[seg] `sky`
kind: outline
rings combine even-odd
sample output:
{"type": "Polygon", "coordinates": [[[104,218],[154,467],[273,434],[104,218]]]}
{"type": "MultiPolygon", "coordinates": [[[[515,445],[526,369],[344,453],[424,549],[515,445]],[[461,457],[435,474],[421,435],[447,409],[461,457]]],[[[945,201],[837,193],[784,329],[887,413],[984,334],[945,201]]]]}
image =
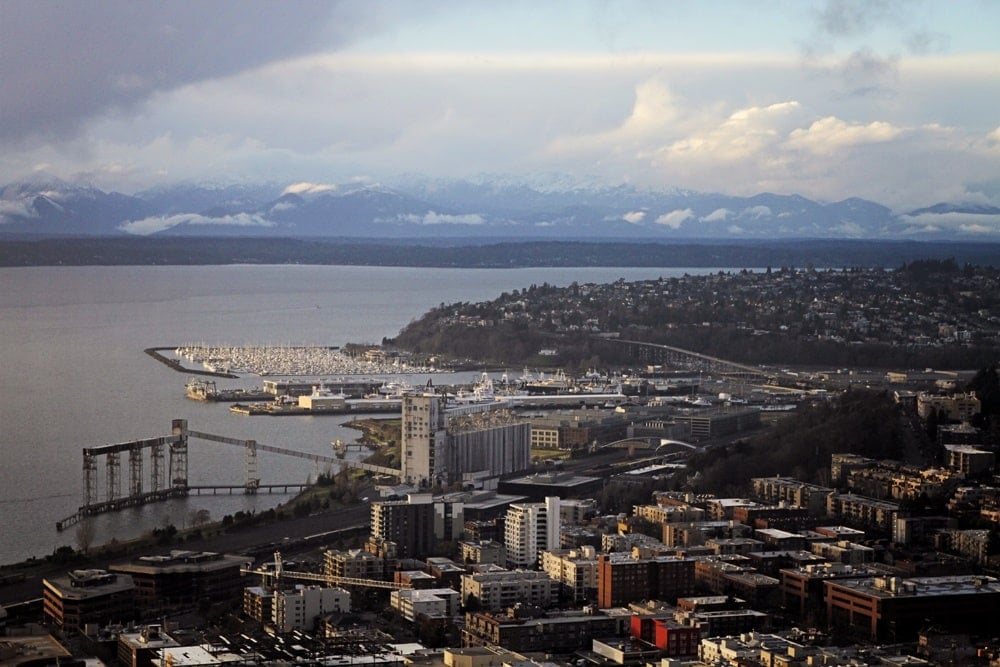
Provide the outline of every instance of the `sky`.
{"type": "Polygon", "coordinates": [[[587,184],[709,191],[734,195],[799,194],[825,203],[860,196],[902,211],[943,201],[1000,205],[1000,3],[993,1],[781,0],[551,0],[546,2],[309,0],[270,1],[0,0],[0,184],[49,176],[127,193],[174,183],[307,183],[322,187],[347,182],[387,182],[404,175],[438,178],[478,178],[495,175],[538,183],[557,178],[587,184]]]}

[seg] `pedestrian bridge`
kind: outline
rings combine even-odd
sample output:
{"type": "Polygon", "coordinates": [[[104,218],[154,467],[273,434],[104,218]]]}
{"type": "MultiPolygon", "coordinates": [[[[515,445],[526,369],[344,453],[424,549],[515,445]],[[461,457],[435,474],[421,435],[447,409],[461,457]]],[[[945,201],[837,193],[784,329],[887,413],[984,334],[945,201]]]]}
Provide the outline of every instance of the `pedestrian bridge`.
{"type": "Polygon", "coordinates": [[[598,449],[627,449],[631,452],[640,450],[661,453],[666,450],[687,449],[696,451],[700,449],[698,446],[678,440],[668,439],[655,436],[639,436],[619,440],[601,445],[598,449]]]}

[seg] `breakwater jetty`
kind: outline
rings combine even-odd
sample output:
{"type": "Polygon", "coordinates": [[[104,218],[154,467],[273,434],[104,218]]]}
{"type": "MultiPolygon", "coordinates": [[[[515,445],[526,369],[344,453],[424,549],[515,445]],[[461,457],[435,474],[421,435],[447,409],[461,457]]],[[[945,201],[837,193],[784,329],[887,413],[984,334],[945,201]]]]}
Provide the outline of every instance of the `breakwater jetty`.
{"type": "Polygon", "coordinates": [[[174,351],[175,347],[152,347],[144,349],[144,353],[150,356],[161,363],[177,371],[193,375],[209,376],[232,379],[236,379],[240,376],[227,372],[222,372],[214,370],[202,369],[195,368],[193,369],[187,368],[179,361],[164,355],[164,352],[174,351]]]}

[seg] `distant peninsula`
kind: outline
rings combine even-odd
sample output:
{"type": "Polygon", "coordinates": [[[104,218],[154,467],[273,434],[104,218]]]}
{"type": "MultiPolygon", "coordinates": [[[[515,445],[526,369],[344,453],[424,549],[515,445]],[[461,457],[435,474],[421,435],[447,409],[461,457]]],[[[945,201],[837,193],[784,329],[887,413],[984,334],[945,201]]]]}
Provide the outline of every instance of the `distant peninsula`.
{"type": "Polygon", "coordinates": [[[83,237],[16,237],[0,238],[0,267],[51,266],[202,265],[248,264],[263,265],[293,264],[463,268],[595,267],[763,268],[767,267],[892,268],[920,259],[952,259],[961,264],[1000,267],[1000,243],[846,240],[809,240],[741,241],[686,240],[627,242],[614,239],[579,241],[441,239],[399,240],[327,238],[83,237]]]}

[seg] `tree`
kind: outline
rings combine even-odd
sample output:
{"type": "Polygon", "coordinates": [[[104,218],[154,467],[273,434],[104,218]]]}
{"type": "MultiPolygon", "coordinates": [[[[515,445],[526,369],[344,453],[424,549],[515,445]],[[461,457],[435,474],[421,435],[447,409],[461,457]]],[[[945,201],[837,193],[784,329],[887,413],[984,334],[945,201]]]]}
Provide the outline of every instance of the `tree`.
{"type": "Polygon", "coordinates": [[[931,408],[927,417],[925,427],[928,438],[933,442],[937,442],[938,429],[940,420],[939,411],[935,408],[931,408]]]}
{"type": "Polygon", "coordinates": [[[190,510],[188,517],[188,522],[191,527],[198,528],[210,522],[211,518],[209,510],[205,509],[200,509],[196,510],[190,510]]]}
{"type": "Polygon", "coordinates": [[[444,622],[439,619],[434,619],[422,615],[418,617],[416,624],[417,637],[420,641],[431,648],[437,648],[444,645],[447,637],[446,628],[444,622]]]}
{"type": "Polygon", "coordinates": [[[86,555],[93,544],[96,535],[96,527],[93,521],[89,518],[85,518],[78,524],[75,533],[76,543],[80,552],[86,555]]]}
{"type": "Polygon", "coordinates": [[[981,411],[983,415],[991,416],[1000,414],[1000,377],[997,366],[995,364],[987,368],[981,369],[967,385],[966,390],[975,392],[981,404],[981,411]]]}

